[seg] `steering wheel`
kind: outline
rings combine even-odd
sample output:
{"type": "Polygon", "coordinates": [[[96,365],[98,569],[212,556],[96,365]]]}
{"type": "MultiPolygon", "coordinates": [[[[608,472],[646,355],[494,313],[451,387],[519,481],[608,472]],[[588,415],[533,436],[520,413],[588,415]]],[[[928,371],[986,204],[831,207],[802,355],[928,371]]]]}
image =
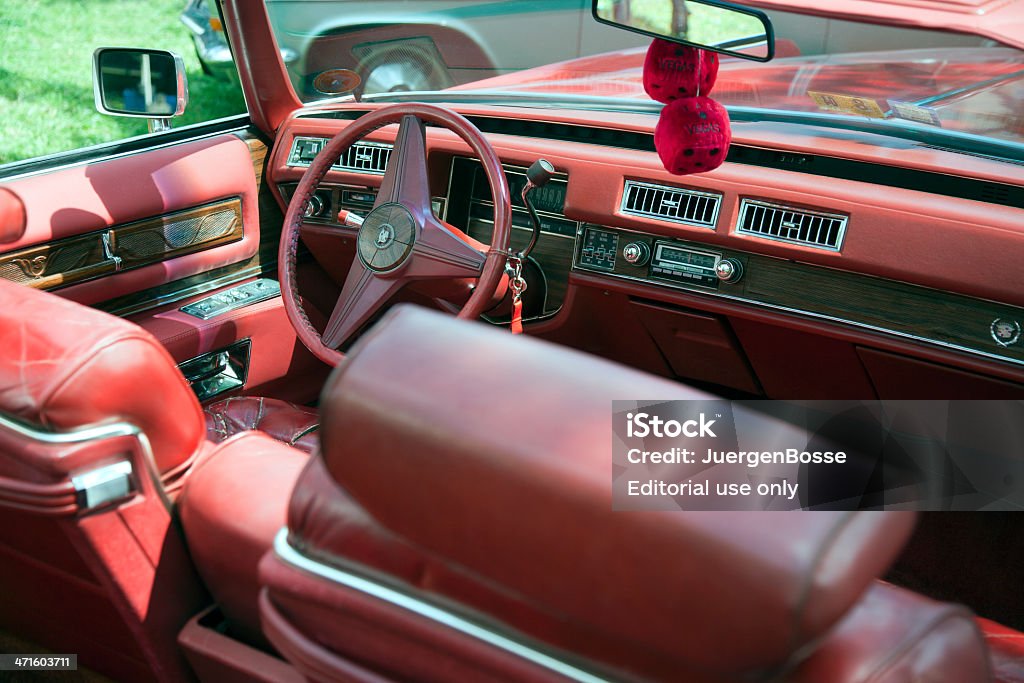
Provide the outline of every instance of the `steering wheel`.
{"type": "Polygon", "coordinates": [[[364,115],[332,139],[311,164],[298,185],[286,213],[279,250],[279,277],[285,310],[300,340],[313,354],[330,365],[337,365],[345,355],[338,350],[403,286],[411,281],[476,278],[478,283],[456,317],[474,320],[489,307],[501,281],[511,236],[511,204],[509,186],[496,153],[480,131],[461,115],[436,105],[403,103],[388,106],[364,115]],[[297,289],[296,254],[305,207],[329,169],[351,144],[378,128],[395,123],[401,124],[375,203],[357,233],[356,256],[322,336],[313,326],[303,309],[297,289]],[[495,213],[491,246],[486,246],[433,215],[426,157],[425,121],[453,131],[470,146],[482,164],[490,187],[495,213]]]}

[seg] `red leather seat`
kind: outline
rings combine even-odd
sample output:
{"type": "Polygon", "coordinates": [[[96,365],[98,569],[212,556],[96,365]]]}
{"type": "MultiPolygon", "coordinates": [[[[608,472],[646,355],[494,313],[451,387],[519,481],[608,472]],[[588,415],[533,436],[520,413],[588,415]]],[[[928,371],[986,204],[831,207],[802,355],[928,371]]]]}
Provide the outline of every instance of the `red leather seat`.
{"type": "MultiPolygon", "coordinates": [[[[157,340],[134,324],[46,293],[0,280],[0,587],[0,630],[6,629],[60,652],[79,652],[83,664],[120,680],[183,680],[190,675],[174,642],[178,629],[210,600],[195,572],[173,516],[170,500],[200,458],[213,467],[218,453],[207,440],[204,413],[172,359],[157,340]]],[[[281,404],[266,404],[258,426],[290,422],[308,427],[310,414],[281,404]]],[[[241,400],[219,411],[226,423],[249,425],[248,414],[236,419],[234,408],[249,405],[241,400]]]]}
{"type": "Polygon", "coordinates": [[[316,410],[292,404],[284,401],[260,397],[233,397],[205,406],[204,411],[206,422],[207,439],[212,442],[219,443],[237,434],[249,431],[260,431],[274,439],[307,453],[311,453],[318,445],[319,414],[316,410]]]}
{"type": "Polygon", "coordinates": [[[308,459],[305,454],[259,432],[250,431],[230,438],[219,447],[215,457],[204,458],[190,475],[178,503],[182,523],[194,563],[235,633],[250,642],[263,643],[257,604],[259,585],[257,575],[257,565],[286,520],[287,506],[293,486],[308,459]]]}
{"type": "Polygon", "coordinates": [[[262,628],[270,641],[302,673],[315,680],[563,680],[563,675],[701,682],[790,680],[805,683],[872,681],[988,681],[987,651],[971,614],[963,608],[940,604],[877,581],[904,544],[915,521],[910,513],[634,513],[613,511],[610,496],[611,399],[704,399],[701,393],[577,353],[409,307],[393,312],[367,335],[329,381],[323,400],[322,457],[314,456],[300,476],[289,505],[288,528],[260,563],[262,628]]]}

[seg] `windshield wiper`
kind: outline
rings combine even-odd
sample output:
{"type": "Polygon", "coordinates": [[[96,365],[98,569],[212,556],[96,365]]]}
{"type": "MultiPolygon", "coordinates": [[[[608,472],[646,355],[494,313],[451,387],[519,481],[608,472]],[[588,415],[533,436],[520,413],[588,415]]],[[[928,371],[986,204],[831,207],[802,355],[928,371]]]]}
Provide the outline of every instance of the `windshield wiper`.
{"type": "Polygon", "coordinates": [[[727,106],[732,122],[749,121],[768,121],[817,126],[860,133],[875,134],[927,145],[953,152],[1024,164],[1024,144],[931,126],[922,126],[900,119],[866,119],[862,117],[821,112],[806,112],[771,110],[740,106],[727,106]]]}
{"type": "Polygon", "coordinates": [[[912,104],[916,106],[926,106],[935,104],[946,100],[950,100],[961,96],[968,97],[992,87],[1024,76],[1024,70],[1020,70],[1015,72],[998,77],[979,83],[949,91],[913,102],[912,104]]]}

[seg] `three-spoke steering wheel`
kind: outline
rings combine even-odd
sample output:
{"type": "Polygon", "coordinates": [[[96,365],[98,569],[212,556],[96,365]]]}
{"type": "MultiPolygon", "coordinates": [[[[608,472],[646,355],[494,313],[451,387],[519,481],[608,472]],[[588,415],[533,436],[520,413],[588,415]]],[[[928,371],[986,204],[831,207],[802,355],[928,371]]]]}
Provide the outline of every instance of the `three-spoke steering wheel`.
{"type": "Polygon", "coordinates": [[[285,217],[279,252],[279,278],[286,312],[301,341],[322,361],[336,366],[344,356],[339,350],[404,284],[419,280],[478,278],[478,283],[458,314],[460,318],[476,318],[489,307],[502,278],[510,242],[511,224],[511,204],[508,184],[496,153],[478,129],[465,118],[450,110],[427,104],[395,104],[364,115],[331,140],[308,168],[294,192],[285,217]],[[304,311],[297,289],[296,254],[305,207],[330,168],[350,145],[378,128],[395,123],[401,124],[374,206],[357,232],[356,256],[322,336],[313,326],[304,311]],[[425,122],[439,125],[455,133],[470,146],[482,164],[490,187],[495,213],[491,246],[486,246],[433,215],[426,155],[425,122]]]}

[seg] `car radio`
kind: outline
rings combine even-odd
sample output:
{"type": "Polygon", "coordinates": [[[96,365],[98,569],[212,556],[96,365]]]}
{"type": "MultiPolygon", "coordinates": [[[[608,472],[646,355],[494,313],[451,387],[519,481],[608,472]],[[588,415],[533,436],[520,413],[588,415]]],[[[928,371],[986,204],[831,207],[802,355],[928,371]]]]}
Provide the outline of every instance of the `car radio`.
{"type": "Polygon", "coordinates": [[[650,275],[654,278],[701,286],[717,288],[720,279],[715,270],[722,259],[720,254],[681,247],[668,242],[656,241],[654,247],[654,253],[651,260],[650,275]]]}
{"type": "Polygon", "coordinates": [[[579,230],[574,268],[595,271],[641,281],[654,281],[682,288],[700,288],[719,289],[721,285],[736,285],[744,278],[746,258],[734,252],[724,253],[712,250],[700,244],[662,238],[651,235],[585,224],[579,230]]]}

